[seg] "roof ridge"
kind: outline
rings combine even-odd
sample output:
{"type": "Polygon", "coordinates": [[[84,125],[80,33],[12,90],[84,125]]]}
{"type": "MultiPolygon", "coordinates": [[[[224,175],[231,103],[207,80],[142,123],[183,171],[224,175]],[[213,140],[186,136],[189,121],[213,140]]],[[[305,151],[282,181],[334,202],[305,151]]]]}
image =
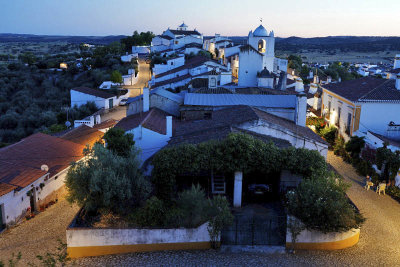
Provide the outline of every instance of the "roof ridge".
{"type": "Polygon", "coordinates": [[[391,80],[389,79],[386,80],[382,83],[378,85],[371,90],[367,93],[358,98],[357,101],[361,100],[369,94],[377,89],[381,86],[389,82],[391,80]]]}
{"type": "Polygon", "coordinates": [[[150,116],[153,112],[155,109],[154,108],[150,110],[150,111],[145,117],[140,124],[142,127],[144,123],[145,124],[147,120],[148,120],[150,116]]]}

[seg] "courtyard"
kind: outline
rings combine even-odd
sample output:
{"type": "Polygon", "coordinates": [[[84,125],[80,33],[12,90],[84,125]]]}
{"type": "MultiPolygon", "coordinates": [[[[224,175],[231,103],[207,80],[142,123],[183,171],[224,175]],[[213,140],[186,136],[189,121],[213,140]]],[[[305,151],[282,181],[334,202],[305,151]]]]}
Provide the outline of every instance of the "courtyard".
{"type": "MultiPolygon", "coordinates": [[[[348,192],[349,197],[358,207],[367,219],[361,230],[360,241],[356,246],[341,251],[298,251],[294,254],[275,254],[222,252],[213,250],[199,251],[176,251],[126,254],[78,259],[67,263],[72,266],[205,266],[338,266],[399,266],[400,260],[400,248],[398,244],[400,237],[399,223],[400,219],[400,204],[388,196],[378,195],[373,191],[367,191],[363,189],[364,177],[357,175],[352,166],[344,162],[338,157],[329,152],[328,161],[344,179],[353,185],[348,192]]],[[[48,252],[56,252],[59,238],[65,242],[65,229],[78,209],[75,205],[71,207],[64,199],[60,201],[34,218],[0,234],[0,260],[7,261],[13,253],[22,252],[22,260],[18,263],[23,267],[29,262],[36,262],[36,255],[48,252]]]]}

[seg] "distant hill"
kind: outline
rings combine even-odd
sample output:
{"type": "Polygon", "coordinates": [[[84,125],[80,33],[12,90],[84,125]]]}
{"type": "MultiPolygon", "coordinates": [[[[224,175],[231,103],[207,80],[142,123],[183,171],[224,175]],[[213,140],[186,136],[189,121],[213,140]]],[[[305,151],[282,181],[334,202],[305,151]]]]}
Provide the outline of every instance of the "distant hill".
{"type": "Polygon", "coordinates": [[[109,36],[73,36],[51,35],[42,35],[24,34],[20,34],[0,33],[0,42],[59,42],[65,42],[78,44],[82,43],[97,44],[108,44],[115,41],[119,41],[121,39],[127,37],[123,35],[109,36]]]}
{"type": "MultiPolygon", "coordinates": [[[[317,50],[334,50],[338,49],[344,52],[347,51],[368,52],[400,50],[400,37],[386,37],[364,36],[332,36],[324,37],[304,38],[292,36],[294,37],[283,38],[277,37],[275,46],[276,50],[280,50],[297,52],[300,50],[308,50],[312,49],[317,50]]],[[[232,36],[231,38],[235,44],[242,44],[246,43],[247,37],[237,36],[232,36]]]]}
{"type": "MultiPolygon", "coordinates": [[[[400,37],[386,37],[364,36],[335,36],[321,37],[305,38],[292,36],[294,37],[282,38],[276,36],[276,50],[291,51],[295,53],[301,50],[308,50],[312,49],[321,51],[326,50],[334,50],[338,49],[344,52],[350,51],[365,52],[388,51],[400,50],[400,37]]],[[[58,42],[56,41],[80,44],[78,43],[101,44],[108,44],[126,37],[125,35],[107,36],[78,36],[46,35],[20,34],[0,33],[0,42],[58,42]]],[[[228,37],[232,39],[235,45],[245,44],[247,40],[247,36],[233,36],[228,37]]]]}

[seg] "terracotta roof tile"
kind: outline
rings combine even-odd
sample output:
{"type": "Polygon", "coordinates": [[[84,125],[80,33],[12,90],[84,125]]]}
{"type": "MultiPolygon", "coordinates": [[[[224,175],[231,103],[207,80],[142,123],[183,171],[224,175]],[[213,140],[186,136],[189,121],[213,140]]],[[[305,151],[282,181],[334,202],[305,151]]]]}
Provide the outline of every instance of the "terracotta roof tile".
{"type": "Polygon", "coordinates": [[[104,133],[98,130],[98,128],[92,128],[88,126],[84,125],[82,125],[68,132],[62,136],[60,137],[63,139],[68,140],[81,145],[86,146],[86,145],[93,146],[96,142],[101,140],[104,134],[104,133]]]}
{"type": "Polygon", "coordinates": [[[5,194],[7,190],[11,190],[16,189],[13,187],[21,188],[25,187],[46,174],[46,172],[40,169],[42,165],[48,165],[50,177],[54,175],[68,167],[71,162],[79,160],[83,157],[82,153],[84,146],[56,137],[40,133],[37,133],[26,138],[15,144],[0,149],[0,183],[9,185],[10,186],[1,185],[1,194],[5,194]]]}
{"type": "Polygon", "coordinates": [[[87,87],[77,87],[70,89],[76,91],[77,91],[82,93],[91,95],[106,99],[109,98],[114,97],[114,95],[112,94],[101,90],[89,88],[87,87]]]}

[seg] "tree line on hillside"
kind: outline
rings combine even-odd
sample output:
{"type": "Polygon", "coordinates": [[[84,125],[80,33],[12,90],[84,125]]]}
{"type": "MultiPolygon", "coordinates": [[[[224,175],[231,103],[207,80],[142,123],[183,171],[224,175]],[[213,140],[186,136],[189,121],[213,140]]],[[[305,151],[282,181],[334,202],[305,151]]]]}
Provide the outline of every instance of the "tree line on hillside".
{"type": "MultiPolygon", "coordinates": [[[[23,53],[18,57],[18,61],[4,65],[0,65],[0,143],[14,143],[27,136],[39,131],[50,133],[65,129],[64,123],[67,119],[67,108],[70,104],[70,89],[75,87],[84,86],[97,89],[101,83],[116,76],[121,79],[121,74],[128,74],[128,69],[133,68],[138,72],[138,65],[137,61],[126,63],[121,62],[120,56],[125,53],[125,46],[123,42],[114,42],[105,46],[98,46],[93,49],[82,48],[80,53],[71,53],[52,55],[47,55],[39,57],[30,52],[23,53]],[[60,71],[49,68],[59,68],[60,62],[67,62],[68,69],[60,71]],[[80,67],[76,66],[79,61],[80,67]]],[[[82,107],[70,109],[68,120],[71,121],[84,118],[96,111],[96,106],[89,104],[82,107]]]]}
{"type": "Polygon", "coordinates": [[[340,62],[334,62],[326,69],[315,68],[311,68],[303,63],[302,58],[296,55],[290,55],[288,58],[288,67],[297,70],[304,83],[307,84],[311,82],[308,78],[310,71],[313,71],[314,75],[317,74],[320,79],[326,80],[327,76],[333,77],[331,78],[338,81],[339,77],[343,81],[355,79],[360,77],[360,75],[350,68],[350,64],[347,62],[342,63],[340,62]]]}

